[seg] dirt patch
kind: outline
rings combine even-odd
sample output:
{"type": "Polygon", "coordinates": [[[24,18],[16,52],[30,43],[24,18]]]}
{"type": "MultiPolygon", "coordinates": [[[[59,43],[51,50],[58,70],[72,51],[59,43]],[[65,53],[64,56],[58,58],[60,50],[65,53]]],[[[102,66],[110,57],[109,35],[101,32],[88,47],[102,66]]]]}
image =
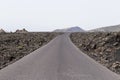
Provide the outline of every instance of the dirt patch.
{"type": "Polygon", "coordinates": [[[98,62],[105,66],[109,69],[112,70],[112,71],[117,73],[120,74],[120,32],[108,32],[110,33],[104,32],[85,32],[87,33],[83,32],[85,33],[72,33],[70,37],[73,43],[81,50],[88,55],[94,59],[98,62]]]}

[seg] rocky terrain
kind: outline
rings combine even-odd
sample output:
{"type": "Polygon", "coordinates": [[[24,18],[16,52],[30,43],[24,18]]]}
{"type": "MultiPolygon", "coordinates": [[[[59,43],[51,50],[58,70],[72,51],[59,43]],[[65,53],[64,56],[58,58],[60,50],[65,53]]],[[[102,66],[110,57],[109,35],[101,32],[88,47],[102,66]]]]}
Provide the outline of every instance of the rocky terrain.
{"type": "Polygon", "coordinates": [[[84,32],[82,33],[72,33],[70,36],[73,43],[80,49],[85,53],[94,59],[98,62],[105,66],[109,69],[119,74],[120,74],[120,32],[90,32],[84,33],[84,32]]]}
{"type": "Polygon", "coordinates": [[[18,30],[20,29],[16,30],[15,34],[16,33],[27,33],[28,32],[24,27],[22,30],[18,30]]]}
{"type": "Polygon", "coordinates": [[[0,69],[1,69],[14,62],[18,60],[28,54],[39,48],[45,44],[47,43],[58,35],[62,33],[46,33],[48,32],[44,33],[42,32],[40,33],[0,33],[0,69]]]}

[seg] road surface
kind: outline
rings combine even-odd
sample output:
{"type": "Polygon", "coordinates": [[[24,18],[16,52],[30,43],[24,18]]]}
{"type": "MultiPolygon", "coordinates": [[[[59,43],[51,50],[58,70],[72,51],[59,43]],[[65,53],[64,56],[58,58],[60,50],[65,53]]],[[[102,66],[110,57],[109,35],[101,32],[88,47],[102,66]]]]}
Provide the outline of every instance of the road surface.
{"type": "Polygon", "coordinates": [[[120,77],[116,74],[112,72],[98,63],[80,51],[70,40],[68,36],[69,35],[64,34],[62,35],[61,35],[52,40],[51,42],[39,49],[26,56],[20,60],[16,62],[1,70],[0,71],[0,80],[120,80],[120,77]]]}

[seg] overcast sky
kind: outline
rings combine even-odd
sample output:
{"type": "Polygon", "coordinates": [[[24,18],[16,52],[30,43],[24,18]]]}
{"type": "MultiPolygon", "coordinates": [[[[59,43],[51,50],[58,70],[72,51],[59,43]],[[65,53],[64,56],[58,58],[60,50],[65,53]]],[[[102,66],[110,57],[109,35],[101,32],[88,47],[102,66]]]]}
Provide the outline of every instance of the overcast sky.
{"type": "Polygon", "coordinates": [[[120,24],[120,0],[0,0],[0,28],[2,28],[8,31],[15,31],[16,29],[20,29],[25,28],[30,31],[51,31],[58,28],[65,28],[69,27],[78,26],[82,28],[87,30],[111,25],[115,25],[120,24]]]}

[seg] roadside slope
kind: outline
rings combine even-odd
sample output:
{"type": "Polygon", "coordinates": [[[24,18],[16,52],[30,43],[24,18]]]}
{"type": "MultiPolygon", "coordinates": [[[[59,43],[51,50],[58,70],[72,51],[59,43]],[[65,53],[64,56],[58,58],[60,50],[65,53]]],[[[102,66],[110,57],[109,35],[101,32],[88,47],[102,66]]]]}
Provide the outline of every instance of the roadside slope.
{"type": "Polygon", "coordinates": [[[88,32],[86,33],[72,33],[70,37],[71,37],[72,42],[81,50],[88,55],[98,62],[105,66],[109,69],[112,70],[112,71],[117,73],[120,74],[120,32],[88,32]]]}
{"type": "Polygon", "coordinates": [[[63,33],[47,32],[29,32],[27,33],[0,33],[0,69],[4,68],[4,67],[8,66],[8,65],[13,63],[25,56],[37,49],[51,41],[52,39],[61,34],[63,33]]]}

